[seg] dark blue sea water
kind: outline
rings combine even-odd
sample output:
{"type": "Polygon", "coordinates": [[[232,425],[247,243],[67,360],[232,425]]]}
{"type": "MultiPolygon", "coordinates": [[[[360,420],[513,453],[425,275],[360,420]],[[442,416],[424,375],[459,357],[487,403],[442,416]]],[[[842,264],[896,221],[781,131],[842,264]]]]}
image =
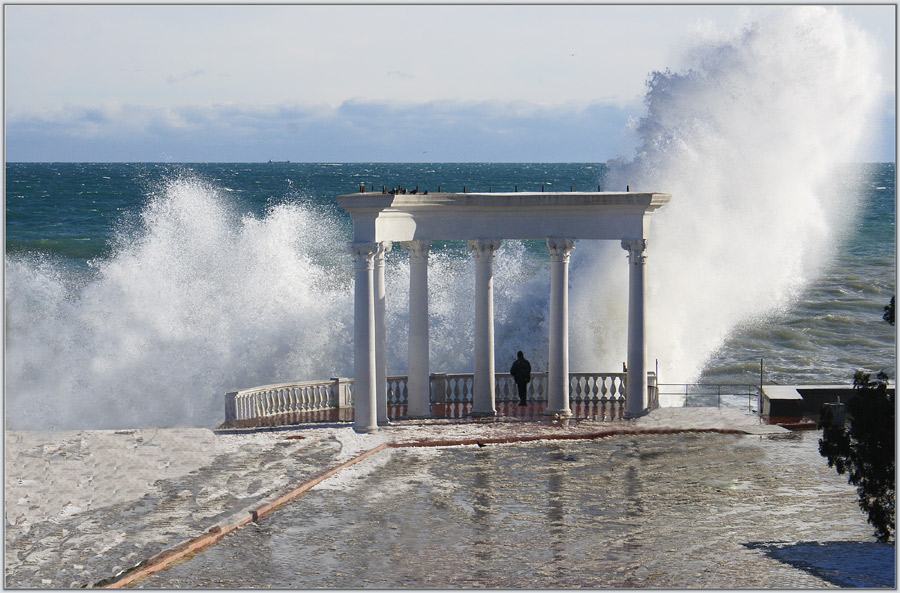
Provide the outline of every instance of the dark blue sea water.
{"type": "MultiPolygon", "coordinates": [[[[276,382],[352,375],[352,265],[345,248],[351,232],[350,218],[335,204],[336,195],[356,192],[360,185],[470,191],[608,190],[606,164],[310,164],[296,163],[150,164],[8,163],[6,167],[6,423],[15,429],[45,424],[48,405],[57,411],[50,426],[213,425],[221,418],[225,391],[276,382]]],[[[880,316],[895,290],[895,165],[891,163],[846,166],[837,171],[841,216],[819,220],[807,204],[784,208],[794,198],[786,193],[766,225],[715,213],[740,211],[745,202],[703,203],[703,195],[672,195],[672,219],[662,210],[655,215],[648,252],[649,358],[659,360],[661,380],[757,383],[760,357],[766,360],[767,382],[848,382],[857,368],[894,371],[895,332],[880,316]],[[671,233],[678,207],[709,226],[711,237],[734,224],[729,243],[713,243],[697,232],[671,233]],[[789,239],[774,257],[759,255],[789,239]],[[748,294],[747,304],[735,307],[735,294],[748,294]],[[700,281],[705,265],[720,272],[700,281]]],[[[625,278],[624,251],[613,245],[609,254],[581,241],[572,256],[570,321],[573,370],[618,370],[624,351],[624,329],[624,295],[610,289],[625,278]]],[[[497,368],[519,349],[529,351],[537,368],[545,365],[549,276],[545,245],[535,241],[506,243],[495,261],[497,368]]],[[[433,248],[430,282],[433,371],[471,372],[473,266],[462,244],[448,243],[433,248]]],[[[405,253],[397,249],[388,254],[388,303],[389,373],[405,372],[408,273],[405,253]]]]}
{"type": "Polygon", "coordinates": [[[606,170],[603,164],[503,164],[481,163],[388,164],[380,163],[359,164],[257,163],[224,164],[88,163],[8,163],[7,168],[6,253],[39,252],[59,257],[74,265],[83,265],[92,258],[109,254],[117,231],[135,220],[146,203],[168,178],[194,174],[225,194],[236,210],[255,216],[263,216],[268,208],[279,202],[301,203],[325,209],[349,229],[350,219],[335,203],[334,196],[358,191],[359,186],[402,187],[461,192],[467,185],[469,191],[540,191],[543,185],[547,191],[569,190],[596,191],[606,170]]]}

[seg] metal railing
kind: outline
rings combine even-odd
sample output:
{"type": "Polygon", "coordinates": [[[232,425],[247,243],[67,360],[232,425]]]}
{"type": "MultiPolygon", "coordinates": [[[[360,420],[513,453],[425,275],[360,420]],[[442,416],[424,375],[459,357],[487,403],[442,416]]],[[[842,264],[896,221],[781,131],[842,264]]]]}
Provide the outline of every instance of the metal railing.
{"type": "Polygon", "coordinates": [[[658,384],[659,407],[721,407],[723,398],[729,396],[742,399],[746,398],[748,412],[759,411],[759,385],[746,384],[668,383],[670,384],[658,384]]]}

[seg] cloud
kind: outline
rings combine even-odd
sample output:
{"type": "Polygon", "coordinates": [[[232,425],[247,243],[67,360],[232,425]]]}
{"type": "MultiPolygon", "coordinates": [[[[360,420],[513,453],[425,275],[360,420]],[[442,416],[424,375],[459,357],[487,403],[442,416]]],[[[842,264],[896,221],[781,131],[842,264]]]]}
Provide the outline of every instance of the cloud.
{"type": "Polygon", "coordinates": [[[180,76],[175,76],[171,75],[166,78],[166,83],[173,84],[185,81],[194,78],[200,77],[206,74],[205,70],[199,69],[187,73],[180,76]]]}
{"type": "Polygon", "coordinates": [[[391,70],[386,73],[388,78],[396,78],[406,80],[410,80],[415,79],[415,76],[407,72],[400,71],[396,70],[391,70]]]}
{"type": "Polygon", "coordinates": [[[275,157],[297,161],[601,161],[630,151],[633,141],[626,133],[627,121],[640,111],[600,103],[582,107],[545,107],[525,102],[480,102],[438,101],[412,104],[360,101],[345,101],[337,107],[289,105],[262,106],[214,105],[173,108],[153,108],[113,104],[98,108],[68,107],[57,111],[7,119],[7,161],[155,161],[166,155],[181,161],[256,161],[275,157]]]}
{"type": "MultiPolygon", "coordinates": [[[[335,106],[287,104],[260,106],[228,104],[159,108],[112,104],[96,107],[67,106],[59,110],[7,117],[6,161],[119,161],[248,162],[274,159],[301,162],[341,161],[346,162],[461,162],[603,162],[619,156],[631,158],[636,144],[635,123],[646,113],[643,105],[622,106],[606,103],[547,107],[525,101],[434,101],[419,103],[349,100],[335,106]]],[[[893,101],[887,101],[865,157],[872,162],[894,160],[893,101]]]]}

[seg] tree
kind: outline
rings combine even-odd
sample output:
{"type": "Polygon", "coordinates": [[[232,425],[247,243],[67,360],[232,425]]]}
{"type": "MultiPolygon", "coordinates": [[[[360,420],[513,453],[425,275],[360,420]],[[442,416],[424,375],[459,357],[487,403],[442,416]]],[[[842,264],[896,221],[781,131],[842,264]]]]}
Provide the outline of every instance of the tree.
{"type": "Polygon", "coordinates": [[[849,483],[857,487],[860,508],[868,514],[868,521],[875,529],[875,534],[879,541],[886,542],[895,540],[895,430],[894,391],[888,389],[888,376],[881,371],[873,382],[870,374],[858,370],[854,378],[854,395],[846,405],[850,418],[849,429],[842,425],[832,425],[831,411],[827,408],[823,413],[820,426],[823,430],[823,437],[819,442],[820,453],[827,458],[829,467],[834,467],[840,475],[847,473],[849,483]]]}
{"type": "MultiPolygon", "coordinates": [[[[872,382],[870,374],[858,370],[854,377],[854,394],[846,405],[850,420],[849,430],[844,424],[834,425],[831,408],[824,408],[819,427],[823,429],[823,437],[819,442],[819,453],[827,458],[829,467],[834,467],[839,474],[847,473],[849,483],[857,487],[860,508],[868,514],[868,522],[875,527],[875,534],[880,542],[895,541],[895,424],[894,389],[888,390],[888,377],[882,370],[872,382]]],[[[894,325],[894,297],[889,305],[885,307],[884,319],[894,325]]]]}
{"type": "MultiPolygon", "coordinates": [[[[896,540],[895,507],[895,391],[888,388],[888,375],[882,371],[878,373],[875,381],[871,381],[871,375],[858,370],[854,377],[854,394],[845,406],[850,417],[849,429],[843,423],[834,426],[831,408],[823,408],[819,428],[823,428],[823,437],[819,442],[819,453],[827,458],[829,467],[834,467],[839,474],[847,473],[849,483],[857,487],[860,508],[868,514],[868,522],[875,527],[875,534],[880,542],[896,540]]],[[[885,306],[883,319],[893,326],[895,322],[894,313],[895,297],[891,297],[890,305],[885,306]]]]}

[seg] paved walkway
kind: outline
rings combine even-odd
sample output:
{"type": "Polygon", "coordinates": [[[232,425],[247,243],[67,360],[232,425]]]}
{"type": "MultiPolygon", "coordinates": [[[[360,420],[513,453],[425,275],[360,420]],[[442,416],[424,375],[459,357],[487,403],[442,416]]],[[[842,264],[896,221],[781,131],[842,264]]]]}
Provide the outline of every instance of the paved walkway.
{"type": "Polygon", "coordinates": [[[407,447],[382,450],[320,484],[303,497],[185,561],[132,584],[143,588],[355,588],[422,589],[491,588],[512,589],[607,588],[820,589],[828,587],[893,587],[893,547],[876,543],[857,504],[855,490],[825,464],[817,449],[818,434],[806,431],[771,438],[709,433],[649,434],[589,440],[560,440],[477,447],[407,447]]]}
{"type": "Polygon", "coordinates": [[[594,419],[582,416],[560,421],[541,415],[541,406],[500,406],[501,415],[494,418],[442,418],[394,421],[373,435],[357,435],[348,424],[321,424],[248,434],[215,434],[205,429],[151,429],[114,431],[6,432],[6,511],[5,586],[76,588],[114,582],[125,572],[152,559],[171,558],[171,553],[200,540],[209,542],[258,515],[260,510],[290,499],[303,487],[380,446],[404,446],[415,442],[448,443],[506,442],[515,440],[591,438],[614,434],[681,430],[758,431],[785,431],[778,427],[762,427],[756,417],[738,410],[708,408],[662,409],[634,421],[594,419]]]}

